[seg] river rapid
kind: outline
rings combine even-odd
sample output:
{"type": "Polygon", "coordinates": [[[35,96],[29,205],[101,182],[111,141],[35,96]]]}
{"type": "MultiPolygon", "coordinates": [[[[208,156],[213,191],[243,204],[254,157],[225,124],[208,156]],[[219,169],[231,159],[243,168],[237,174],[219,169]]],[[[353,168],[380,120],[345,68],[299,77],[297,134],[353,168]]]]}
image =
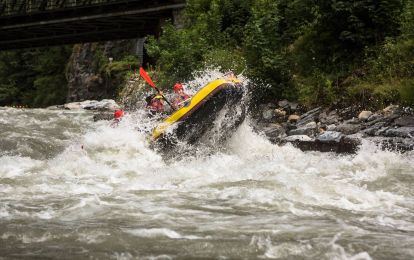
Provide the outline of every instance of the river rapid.
{"type": "Polygon", "coordinates": [[[380,150],[370,143],[364,143],[355,155],[339,155],[331,153],[303,152],[289,145],[276,146],[251,129],[248,118],[220,149],[204,149],[168,160],[148,146],[148,134],[141,127],[146,124],[140,112],[128,113],[118,128],[111,128],[108,121],[93,122],[91,112],[82,111],[0,108],[0,258],[75,259],[352,259],[414,259],[414,156],[413,152],[402,154],[380,150]]]}

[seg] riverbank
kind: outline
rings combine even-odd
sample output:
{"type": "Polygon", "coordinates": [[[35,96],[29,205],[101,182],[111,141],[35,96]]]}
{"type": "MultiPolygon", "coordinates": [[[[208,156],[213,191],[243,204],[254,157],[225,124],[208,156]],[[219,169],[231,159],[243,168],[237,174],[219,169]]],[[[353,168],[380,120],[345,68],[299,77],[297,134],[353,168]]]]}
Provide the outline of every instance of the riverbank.
{"type": "MultiPolygon", "coordinates": [[[[414,110],[410,108],[391,105],[381,110],[376,111],[362,110],[356,107],[337,108],[333,109],[321,107],[317,107],[307,111],[300,108],[298,103],[282,100],[276,103],[261,104],[254,108],[250,109],[251,119],[251,125],[255,131],[263,135],[273,143],[280,145],[290,143],[304,151],[313,151],[347,153],[355,153],[363,141],[367,140],[374,143],[383,149],[388,149],[402,152],[414,150],[414,110]]],[[[66,109],[73,110],[84,109],[94,111],[93,121],[113,119],[113,111],[122,107],[128,106],[131,104],[118,104],[113,100],[106,99],[101,101],[90,100],[81,102],[73,102],[58,106],[49,107],[49,109],[66,109]]]]}
{"type": "Polygon", "coordinates": [[[389,149],[404,152],[414,149],[414,109],[406,107],[401,107],[397,105],[391,105],[381,110],[376,111],[362,110],[356,107],[350,107],[334,109],[319,107],[306,111],[301,112],[297,103],[283,100],[276,103],[271,103],[258,106],[257,111],[252,112],[254,120],[253,126],[258,132],[262,132],[268,139],[274,143],[279,144],[291,143],[295,146],[303,150],[328,151],[351,153],[355,152],[364,140],[369,140],[384,149],[389,149]]]}

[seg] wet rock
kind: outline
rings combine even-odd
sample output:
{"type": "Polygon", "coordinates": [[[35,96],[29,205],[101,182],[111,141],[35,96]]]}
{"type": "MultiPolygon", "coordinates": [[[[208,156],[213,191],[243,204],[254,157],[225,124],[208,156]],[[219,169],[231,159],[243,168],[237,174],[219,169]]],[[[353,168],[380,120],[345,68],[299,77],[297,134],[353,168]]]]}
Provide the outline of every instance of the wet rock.
{"type": "Polygon", "coordinates": [[[269,108],[265,110],[264,110],[262,114],[263,119],[267,121],[271,120],[274,116],[274,110],[269,108]]]}
{"type": "Polygon", "coordinates": [[[401,109],[397,106],[391,106],[383,110],[374,113],[370,111],[361,111],[361,107],[350,107],[345,109],[328,111],[328,109],[316,108],[309,111],[300,116],[292,113],[287,119],[286,115],[290,112],[288,100],[283,100],[278,103],[286,108],[273,109],[273,113],[272,122],[277,122],[281,124],[269,124],[263,129],[266,135],[272,142],[280,144],[288,142],[303,150],[346,152],[355,152],[362,139],[375,139],[382,140],[375,143],[391,148],[394,147],[405,151],[414,148],[414,111],[401,109]]]}
{"type": "Polygon", "coordinates": [[[374,113],[365,121],[369,122],[374,121],[380,119],[384,117],[382,114],[378,113],[374,113]]]}
{"type": "Polygon", "coordinates": [[[275,141],[281,138],[282,137],[286,136],[285,130],[283,126],[279,124],[273,123],[264,127],[263,130],[264,134],[272,141],[275,141]]]}
{"type": "Polygon", "coordinates": [[[288,133],[289,136],[296,135],[301,135],[314,136],[318,132],[318,128],[316,123],[312,121],[313,122],[310,122],[304,126],[296,129],[290,130],[288,133]]]}
{"type": "Polygon", "coordinates": [[[300,118],[300,116],[298,115],[291,115],[288,117],[288,121],[291,122],[297,122],[300,118]]]}
{"type": "Polygon", "coordinates": [[[409,138],[389,137],[370,137],[366,139],[376,144],[383,149],[388,150],[404,152],[414,150],[414,140],[413,138],[409,138]]]}
{"type": "Polygon", "coordinates": [[[358,118],[353,117],[353,118],[343,121],[344,124],[360,124],[360,120],[359,122],[358,118]]]}
{"type": "Polygon", "coordinates": [[[104,99],[100,101],[92,100],[88,100],[80,102],[73,102],[65,104],[62,106],[64,109],[75,110],[83,109],[90,110],[114,111],[118,109],[120,109],[120,107],[114,100],[110,99],[104,99]]]}
{"type": "Polygon", "coordinates": [[[334,131],[325,131],[325,132],[319,135],[316,139],[317,140],[324,143],[329,142],[334,142],[339,143],[342,139],[344,136],[342,133],[334,131]]]}
{"type": "Polygon", "coordinates": [[[342,123],[334,128],[335,131],[340,132],[347,135],[354,134],[358,132],[361,128],[361,126],[356,124],[344,123],[342,123]]]}
{"type": "Polygon", "coordinates": [[[394,121],[395,125],[400,126],[406,126],[406,127],[410,126],[414,126],[414,116],[405,116],[398,118],[394,121]]]}
{"type": "Polygon", "coordinates": [[[93,117],[93,121],[96,121],[94,122],[101,120],[112,120],[114,117],[113,113],[107,112],[102,112],[104,113],[95,114],[93,117]]]}
{"type": "Polygon", "coordinates": [[[62,105],[52,105],[54,106],[50,106],[45,109],[52,110],[57,110],[64,109],[64,106],[62,105]]]}
{"type": "Polygon", "coordinates": [[[370,111],[363,111],[359,113],[358,118],[359,120],[364,121],[368,120],[368,119],[373,113],[370,111]]]}
{"type": "Polygon", "coordinates": [[[292,136],[288,136],[283,139],[288,142],[300,141],[304,141],[309,142],[315,140],[310,137],[306,135],[290,135],[292,136]]]}
{"type": "Polygon", "coordinates": [[[322,111],[322,109],[321,107],[317,107],[317,108],[311,110],[302,115],[301,116],[297,123],[298,126],[302,126],[305,125],[310,122],[315,121],[318,119],[319,115],[322,111]]]}
{"type": "Polygon", "coordinates": [[[341,119],[336,110],[331,110],[333,111],[324,111],[321,113],[319,115],[318,119],[320,123],[327,125],[334,124],[338,124],[338,123],[341,119]]]}
{"type": "Polygon", "coordinates": [[[331,125],[327,125],[326,128],[327,131],[333,131],[336,127],[336,125],[334,124],[329,124],[331,125]]]}
{"type": "Polygon", "coordinates": [[[114,111],[118,109],[120,109],[120,107],[114,100],[110,99],[104,99],[100,101],[87,101],[81,102],[81,105],[83,109],[92,110],[101,110],[114,111]]]}
{"type": "Polygon", "coordinates": [[[348,153],[355,153],[360,143],[359,139],[351,138],[346,136],[342,136],[339,141],[334,140],[330,141],[326,140],[327,141],[313,140],[301,140],[299,139],[290,142],[295,146],[303,151],[316,151],[325,152],[348,153]]]}
{"type": "Polygon", "coordinates": [[[362,131],[363,134],[369,136],[375,136],[380,134],[380,129],[382,129],[386,124],[386,122],[384,121],[380,121],[362,131]]]}
{"type": "Polygon", "coordinates": [[[77,110],[82,108],[80,102],[73,102],[65,104],[63,106],[64,109],[73,110],[77,110]]]}
{"type": "Polygon", "coordinates": [[[397,137],[410,138],[414,138],[414,127],[401,127],[399,128],[392,128],[385,131],[384,136],[391,137],[397,137]]]}

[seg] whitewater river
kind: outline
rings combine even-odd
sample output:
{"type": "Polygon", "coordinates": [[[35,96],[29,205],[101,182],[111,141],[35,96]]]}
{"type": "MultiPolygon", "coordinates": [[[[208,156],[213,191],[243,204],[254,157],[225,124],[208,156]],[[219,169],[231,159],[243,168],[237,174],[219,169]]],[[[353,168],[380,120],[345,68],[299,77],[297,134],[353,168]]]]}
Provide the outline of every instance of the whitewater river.
{"type": "Polygon", "coordinates": [[[363,145],[358,153],[353,155],[338,155],[330,153],[302,152],[289,145],[278,147],[252,131],[247,120],[219,150],[211,149],[168,160],[149,148],[146,132],[136,130],[145,124],[137,115],[129,113],[117,128],[111,128],[108,121],[93,122],[91,113],[84,111],[0,108],[0,259],[223,259],[414,259],[414,153],[401,154],[379,150],[369,143],[363,145]]]}

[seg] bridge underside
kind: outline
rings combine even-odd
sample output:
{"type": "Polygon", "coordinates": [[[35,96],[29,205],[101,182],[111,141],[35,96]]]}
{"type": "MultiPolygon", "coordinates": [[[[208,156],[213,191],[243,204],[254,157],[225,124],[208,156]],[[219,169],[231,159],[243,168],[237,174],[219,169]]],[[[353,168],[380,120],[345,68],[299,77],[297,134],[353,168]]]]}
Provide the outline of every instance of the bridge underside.
{"type": "Polygon", "coordinates": [[[0,16],[0,50],[14,49],[88,42],[134,38],[137,38],[152,34],[158,34],[161,22],[167,19],[173,19],[173,11],[178,10],[184,7],[184,1],[130,1],[132,0],[96,6],[88,6],[57,10],[51,10],[28,15],[0,16]]]}

